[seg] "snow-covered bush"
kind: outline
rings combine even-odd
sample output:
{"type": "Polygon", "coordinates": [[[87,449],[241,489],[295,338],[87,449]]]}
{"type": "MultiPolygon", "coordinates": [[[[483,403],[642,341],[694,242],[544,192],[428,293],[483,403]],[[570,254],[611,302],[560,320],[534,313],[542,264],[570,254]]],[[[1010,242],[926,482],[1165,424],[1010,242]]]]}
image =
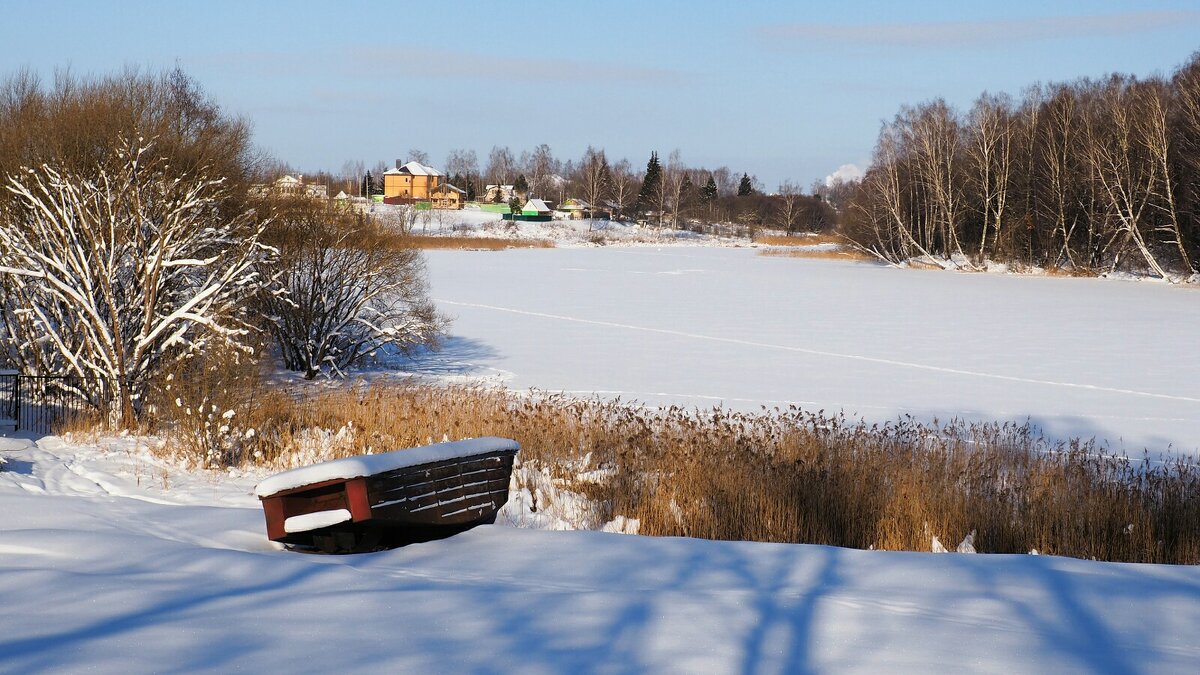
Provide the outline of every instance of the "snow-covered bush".
{"type": "Polygon", "coordinates": [[[262,227],[249,212],[228,215],[229,194],[221,179],[179,172],[154,152],[152,141],[114,139],[114,160],[87,172],[48,165],[23,169],[3,181],[10,198],[0,218],[0,310],[6,330],[0,335],[0,346],[20,367],[33,372],[76,375],[96,385],[89,393],[113,423],[132,424],[151,378],[167,366],[216,342],[244,349],[252,327],[246,302],[262,286],[259,263],[269,258],[272,251],[260,242],[262,227]]]}
{"type": "Polygon", "coordinates": [[[401,349],[435,342],[443,323],[427,296],[424,260],[419,250],[406,246],[403,238],[354,214],[350,214],[307,200],[287,200],[277,204],[268,237],[280,254],[277,269],[281,293],[264,294],[262,301],[269,330],[287,368],[304,373],[309,380],[324,370],[340,373],[386,345],[401,349]]]}

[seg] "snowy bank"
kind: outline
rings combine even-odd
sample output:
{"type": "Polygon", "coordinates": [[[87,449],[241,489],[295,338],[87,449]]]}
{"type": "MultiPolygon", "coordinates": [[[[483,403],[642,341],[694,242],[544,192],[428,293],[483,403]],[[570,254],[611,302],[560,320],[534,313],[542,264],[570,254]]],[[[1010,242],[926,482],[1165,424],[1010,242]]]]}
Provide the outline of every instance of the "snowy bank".
{"type": "Polygon", "coordinates": [[[130,472],[141,451],[118,447],[107,453],[85,445],[0,439],[0,454],[9,460],[0,476],[0,536],[0,672],[379,672],[446,671],[597,672],[1060,672],[1193,673],[1200,657],[1194,626],[1200,625],[1200,567],[1112,564],[1042,556],[941,555],[849,550],[817,546],[723,542],[483,526],[448,539],[375,554],[326,557],[285,552],[267,542],[251,476],[174,473],[166,489],[159,479],[137,481],[130,472]]]}

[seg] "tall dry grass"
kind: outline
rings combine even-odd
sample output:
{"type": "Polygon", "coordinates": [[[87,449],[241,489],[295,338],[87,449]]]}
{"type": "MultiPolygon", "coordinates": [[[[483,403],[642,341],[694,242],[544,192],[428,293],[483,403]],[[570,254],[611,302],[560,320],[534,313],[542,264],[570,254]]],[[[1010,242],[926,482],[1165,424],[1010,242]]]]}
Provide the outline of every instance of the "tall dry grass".
{"type": "Polygon", "coordinates": [[[602,503],[608,519],[617,514],[641,519],[641,533],[721,539],[811,543],[864,548],[929,551],[932,535],[952,544],[972,530],[980,552],[1025,553],[1031,551],[1103,560],[1197,564],[1200,560],[1200,473],[1184,459],[1136,460],[1103,452],[1090,442],[1051,443],[1014,424],[928,426],[909,419],[875,426],[790,408],[751,414],[721,410],[647,409],[618,402],[508,393],[504,390],[418,386],[383,386],[326,392],[300,400],[278,390],[258,397],[252,409],[238,419],[256,430],[249,442],[242,432],[238,458],[280,468],[339,455],[385,451],[443,440],[488,435],[510,436],[521,443],[523,459],[550,468],[568,484],[584,469],[601,469],[606,481],[580,480],[573,487],[602,503]],[[338,436],[318,455],[302,454],[316,428],[338,436]]]}
{"type": "Polygon", "coordinates": [[[447,249],[460,250],[501,250],[519,248],[553,248],[554,244],[551,240],[533,239],[513,239],[493,237],[437,236],[425,235],[410,235],[404,237],[402,241],[405,246],[427,250],[447,249]]]}
{"type": "Polygon", "coordinates": [[[847,244],[847,240],[842,236],[835,234],[806,233],[797,235],[780,235],[758,234],[753,239],[754,243],[772,246],[790,247],[811,246],[823,244],[847,244]]]}

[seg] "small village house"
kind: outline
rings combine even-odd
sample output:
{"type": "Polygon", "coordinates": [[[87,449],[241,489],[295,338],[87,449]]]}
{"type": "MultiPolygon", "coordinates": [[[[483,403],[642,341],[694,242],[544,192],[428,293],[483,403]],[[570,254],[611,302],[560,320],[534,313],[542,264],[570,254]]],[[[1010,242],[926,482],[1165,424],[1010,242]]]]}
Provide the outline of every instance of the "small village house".
{"type": "Polygon", "coordinates": [[[442,183],[431,191],[430,200],[432,208],[439,209],[462,209],[466,198],[466,191],[447,183],[442,183]]]}
{"type": "Polygon", "coordinates": [[[588,218],[609,218],[609,212],[603,208],[596,207],[584,200],[580,199],[571,198],[562,202],[556,209],[564,218],[576,220],[588,218]]]}
{"type": "Polygon", "coordinates": [[[303,196],[322,199],[327,198],[327,186],[323,184],[304,183],[303,175],[293,176],[289,174],[283,176],[271,183],[253,185],[250,189],[251,193],[260,196],[272,195],[293,196],[303,196]]]}
{"type": "Polygon", "coordinates": [[[383,175],[384,187],[384,197],[402,200],[422,201],[431,199],[433,190],[444,182],[446,175],[434,168],[412,161],[399,167],[387,170],[383,175]]]}
{"type": "Polygon", "coordinates": [[[549,205],[541,199],[530,199],[524,205],[521,211],[521,215],[525,216],[544,217],[549,220],[553,212],[549,205]]]}
{"type": "Polygon", "coordinates": [[[513,185],[486,185],[484,192],[480,201],[491,203],[506,203],[513,198],[514,191],[513,185]]]}

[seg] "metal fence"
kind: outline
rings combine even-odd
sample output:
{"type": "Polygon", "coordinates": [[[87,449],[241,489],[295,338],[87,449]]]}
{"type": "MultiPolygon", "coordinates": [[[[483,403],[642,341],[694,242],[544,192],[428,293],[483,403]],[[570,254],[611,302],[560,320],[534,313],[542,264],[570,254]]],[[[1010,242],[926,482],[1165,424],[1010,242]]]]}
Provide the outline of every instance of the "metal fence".
{"type": "Polygon", "coordinates": [[[16,430],[19,425],[20,396],[19,391],[19,376],[16,371],[0,370],[0,431],[11,430],[16,430]]]}
{"type": "Polygon", "coordinates": [[[86,383],[81,378],[70,376],[25,375],[7,371],[0,371],[0,431],[9,430],[48,434],[77,418],[93,414],[95,407],[88,401],[86,383]]]}

